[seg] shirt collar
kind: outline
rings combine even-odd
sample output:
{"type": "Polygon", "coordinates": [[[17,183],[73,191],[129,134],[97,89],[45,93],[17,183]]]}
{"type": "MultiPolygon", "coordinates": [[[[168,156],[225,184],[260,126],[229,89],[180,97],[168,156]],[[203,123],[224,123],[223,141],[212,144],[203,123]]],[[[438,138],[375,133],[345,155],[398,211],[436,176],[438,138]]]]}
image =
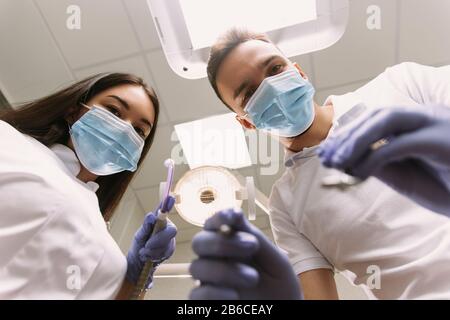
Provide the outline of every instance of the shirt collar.
{"type": "MultiPolygon", "coordinates": [[[[333,104],[334,110],[333,123],[327,137],[340,125],[344,125],[360,116],[361,114],[366,108],[361,102],[358,96],[353,93],[349,93],[344,95],[338,96],[333,95],[327,98],[324,104],[325,105],[333,104]]],[[[316,156],[316,151],[319,147],[319,145],[305,148],[298,152],[293,152],[289,150],[285,149],[284,163],[287,168],[292,167],[297,161],[310,158],[316,156]]]]}
{"type": "MultiPolygon", "coordinates": [[[[68,147],[62,144],[54,144],[50,149],[54,152],[56,156],[60,159],[70,173],[72,175],[76,178],[79,173],[81,169],[80,163],[74,151],[68,147]]],[[[98,190],[99,186],[96,182],[90,181],[86,183],[78,180],[83,184],[90,190],[94,192],[98,190]]]]}

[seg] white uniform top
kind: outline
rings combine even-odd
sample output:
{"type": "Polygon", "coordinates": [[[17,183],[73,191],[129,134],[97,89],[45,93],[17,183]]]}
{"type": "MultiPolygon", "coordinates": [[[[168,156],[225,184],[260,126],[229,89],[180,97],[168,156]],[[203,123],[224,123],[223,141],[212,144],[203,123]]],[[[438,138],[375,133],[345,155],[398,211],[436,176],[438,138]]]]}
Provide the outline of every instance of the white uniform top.
{"type": "Polygon", "coordinates": [[[126,259],[109,233],[99,208],[96,192],[98,185],[94,182],[85,183],[75,178],[81,169],[75,154],[70,148],[62,145],[56,145],[49,149],[35,139],[21,133],[7,123],[0,121],[0,299],[113,299],[118,293],[126,272],[126,259]]]}
{"type": "MultiPolygon", "coordinates": [[[[361,284],[370,298],[391,299],[450,299],[450,219],[432,212],[419,206],[372,177],[359,185],[342,190],[337,188],[322,188],[321,179],[338,171],[324,168],[315,154],[316,146],[295,154],[287,152],[285,162],[287,168],[284,175],[274,184],[270,198],[271,221],[275,239],[279,247],[286,251],[297,274],[317,268],[336,268],[357,285],[361,284]],[[374,273],[378,266],[381,272],[381,289],[368,290],[367,285],[377,285],[374,273]]],[[[450,66],[438,68],[428,67],[412,63],[404,63],[388,69],[372,81],[354,92],[339,96],[331,96],[326,100],[334,104],[335,120],[359,103],[365,103],[369,108],[436,103],[450,105],[450,66]]]]}

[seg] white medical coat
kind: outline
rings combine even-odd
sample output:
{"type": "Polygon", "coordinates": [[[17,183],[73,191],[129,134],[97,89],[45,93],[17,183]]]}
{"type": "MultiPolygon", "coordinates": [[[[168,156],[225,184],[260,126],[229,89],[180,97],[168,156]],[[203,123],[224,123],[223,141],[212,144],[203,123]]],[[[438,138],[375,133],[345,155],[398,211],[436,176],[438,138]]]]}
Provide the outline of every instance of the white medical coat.
{"type": "Polygon", "coordinates": [[[94,182],[85,183],[75,178],[81,168],[73,151],[66,146],[58,145],[48,148],[35,139],[21,133],[7,123],[0,121],[0,299],[113,299],[118,293],[126,272],[126,259],[109,233],[99,208],[96,192],[98,185],[94,182]]]}
{"type": "MultiPolygon", "coordinates": [[[[361,184],[343,190],[336,188],[324,188],[321,184],[323,178],[338,172],[323,167],[315,153],[316,146],[295,154],[287,152],[285,161],[286,171],[274,186],[270,197],[271,221],[276,243],[286,252],[297,274],[320,268],[333,268],[343,272],[354,284],[363,286],[370,298],[393,299],[450,299],[450,219],[423,208],[372,177],[361,184]],[[374,277],[380,270],[379,284],[374,277]]],[[[346,95],[329,97],[326,103],[333,103],[336,120],[361,102],[369,108],[438,103],[450,106],[450,66],[436,68],[410,63],[404,63],[390,68],[363,87],[346,95]]]]}

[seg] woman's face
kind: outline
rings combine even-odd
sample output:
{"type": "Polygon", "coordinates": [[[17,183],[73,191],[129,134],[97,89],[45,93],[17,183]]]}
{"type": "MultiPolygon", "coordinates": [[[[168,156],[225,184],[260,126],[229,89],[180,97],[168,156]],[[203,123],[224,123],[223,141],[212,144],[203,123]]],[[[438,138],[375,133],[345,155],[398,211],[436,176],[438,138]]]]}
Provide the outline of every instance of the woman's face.
{"type": "MultiPolygon", "coordinates": [[[[106,109],[124,121],[130,123],[138,134],[145,140],[149,135],[155,121],[155,112],[153,104],[145,90],[142,87],[134,85],[122,85],[120,86],[114,87],[102,92],[95,96],[86,103],[90,107],[95,105],[106,109]]],[[[77,120],[89,110],[86,108],[81,108],[80,113],[77,120]]]]}
{"type": "MultiPolygon", "coordinates": [[[[145,90],[141,86],[125,84],[108,89],[98,94],[88,101],[86,105],[90,107],[95,106],[102,107],[115,115],[124,121],[130,123],[135,130],[144,140],[149,136],[155,121],[155,111],[153,103],[145,90]]],[[[98,177],[82,166],[79,176],[82,181],[90,181],[94,180],[98,177]]],[[[90,109],[77,106],[80,110],[76,117],[70,120],[73,124],[90,109]]],[[[70,138],[67,146],[74,150],[74,147],[70,138]]]]}

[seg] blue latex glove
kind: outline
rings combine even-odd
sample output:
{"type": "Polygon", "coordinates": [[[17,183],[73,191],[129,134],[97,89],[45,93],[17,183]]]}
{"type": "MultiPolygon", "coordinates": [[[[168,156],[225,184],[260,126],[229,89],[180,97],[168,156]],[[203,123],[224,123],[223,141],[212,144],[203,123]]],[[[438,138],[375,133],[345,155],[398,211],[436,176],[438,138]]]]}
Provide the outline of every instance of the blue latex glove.
{"type": "Polygon", "coordinates": [[[318,154],[325,166],[342,170],[361,179],[365,179],[370,176],[376,177],[404,195],[415,201],[419,204],[436,212],[450,216],[450,107],[433,105],[428,105],[417,107],[399,107],[380,109],[374,111],[356,121],[347,128],[326,140],[319,149],[318,154]],[[383,138],[387,138],[388,143],[373,151],[371,145],[383,138]]]}
{"type": "MultiPolygon", "coordinates": [[[[149,239],[157,220],[156,214],[163,204],[161,203],[155,211],[147,214],[142,225],[136,233],[130,249],[127,255],[127,262],[128,264],[126,276],[127,280],[134,285],[136,285],[142,270],[147,261],[151,261],[154,263],[154,267],[146,284],[146,289],[152,286],[153,274],[157,266],[162,262],[170,257],[175,252],[175,238],[177,231],[176,226],[167,219],[167,226],[163,229],[157,232],[149,239]]],[[[169,196],[166,207],[161,209],[164,212],[169,212],[172,208],[176,200],[171,196],[169,196]]]]}
{"type": "Polygon", "coordinates": [[[193,250],[200,257],[191,264],[190,271],[193,277],[201,281],[201,285],[193,290],[190,295],[190,299],[198,300],[247,299],[253,300],[268,299],[301,299],[302,296],[298,280],[285,254],[281,253],[277,247],[270,242],[262,232],[248,222],[241,211],[225,210],[218,213],[206,221],[204,229],[193,238],[193,250]],[[221,225],[227,225],[234,231],[229,235],[224,235],[218,232],[221,225]]]}

